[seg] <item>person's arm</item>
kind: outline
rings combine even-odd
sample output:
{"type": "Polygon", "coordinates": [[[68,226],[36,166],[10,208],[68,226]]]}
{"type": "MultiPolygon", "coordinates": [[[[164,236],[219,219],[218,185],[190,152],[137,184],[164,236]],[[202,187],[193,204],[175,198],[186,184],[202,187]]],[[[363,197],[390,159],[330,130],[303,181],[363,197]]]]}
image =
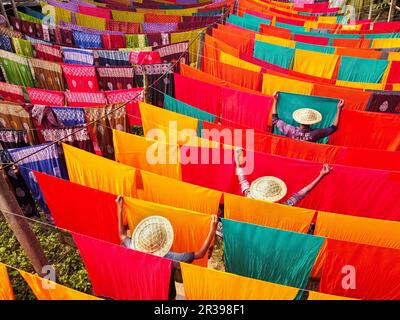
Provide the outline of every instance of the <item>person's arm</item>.
{"type": "Polygon", "coordinates": [[[341,111],[344,105],[344,100],[342,99],[338,102],[337,109],[337,113],[333,123],[333,126],[338,127],[341,111]]]}
{"type": "Polygon", "coordinates": [[[277,101],[279,97],[279,91],[275,91],[273,95],[273,99],[272,112],[273,115],[277,115],[277,101]]]}
{"type": "Polygon", "coordinates": [[[304,199],[307,195],[309,193],[313,190],[324,177],[330,173],[332,169],[328,164],[324,164],[322,169],[321,169],[320,173],[317,178],[298,192],[292,195],[284,204],[292,206],[294,206],[299,202],[304,199]]]}
{"type": "Polygon", "coordinates": [[[194,259],[199,259],[203,258],[209,248],[212,241],[215,235],[216,230],[218,221],[218,219],[216,215],[212,215],[210,226],[210,229],[207,237],[199,251],[196,251],[194,254],[194,259]]]}
{"type": "Polygon", "coordinates": [[[235,150],[235,156],[234,154],[236,166],[236,173],[238,177],[240,187],[241,187],[242,194],[247,197],[250,197],[250,185],[244,174],[242,167],[241,169],[242,161],[243,148],[239,148],[235,150]]]}
{"type": "Polygon", "coordinates": [[[126,229],[123,224],[123,196],[121,195],[119,195],[116,200],[116,201],[118,208],[118,220],[119,232],[120,242],[122,245],[127,237],[126,234],[126,229]]]}

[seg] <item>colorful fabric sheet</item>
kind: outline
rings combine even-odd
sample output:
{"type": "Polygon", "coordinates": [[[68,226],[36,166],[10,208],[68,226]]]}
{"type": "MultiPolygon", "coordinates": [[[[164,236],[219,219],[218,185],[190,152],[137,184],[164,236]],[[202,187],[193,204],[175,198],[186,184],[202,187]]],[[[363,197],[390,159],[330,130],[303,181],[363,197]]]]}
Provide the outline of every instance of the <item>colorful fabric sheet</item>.
{"type": "Polygon", "coordinates": [[[78,47],[83,48],[101,48],[103,47],[102,42],[102,38],[100,34],[95,34],[82,32],[74,30],[72,32],[74,40],[74,42],[78,47]]]}
{"type": "Polygon", "coordinates": [[[35,295],[38,300],[102,300],[94,296],[83,293],[61,285],[51,281],[29,273],[25,272],[21,270],[18,270],[21,275],[31,288],[35,295]]]}
{"type": "Polygon", "coordinates": [[[134,87],[135,85],[133,68],[129,67],[98,67],[97,71],[99,78],[99,84],[102,90],[115,90],[130,89],[134,87]]]}
{"type": "Polygon", "coordinates": [[[102,66],[129,66],[129,58],[130,52],[124,51],[101,50],[100,50],[96,52],[99,57],[99,64],[102,66]]]}
{"type": "Polygon", "coordinates": [[[71,108],[67,107],[51,107],[51,109],[54,113],[59,121],[65,126],[74,126],[86,124],[86,119],[84,109],[75,107],[71,108]]]}
{"type": "Polygon", "coordinates": [[[112,194],[103,192],[49,176],[41,173],[35,172],[35,176],[43,193],[50,210],[53,218],[57,226],[73,232],[99,239],[116,244],[120,243],[118,227],[117,205],[115,201],[116,196],[112,194]],[[79,199],[84,197],[85,201],[72,201],[72,199],[79,199]]]}
{"type": "MultiPolygon", "coordinates": [[[[199,213],[192,211],[181,209],[131,198],[124,198],[124,214],[130,229],[132,233],[136,226],[145,218],[156,215],[165,217],[171,222],[174,233],[174,240],[171,251],[179,253],[190,252],[197,252],[202,246],[209,233],[211,219],[209,215],[199,213]]],[[[195,264],[207,267],[208,257],[206,254],[202,259],[193,261],[195,264]]]]}
{"type": "MultiPolygon", "coordinates": [[[[283,92],[279,94],[279,98],[277,103],[277,107],[278,117],[287,123],[292,125],[299,126],[293,118],[293,112],[298,109],[303,108],[312,108],[318,111],[322,114],[322,121],[317,124],[312,126],[312,128],[325,128],[331,126],[337,113],[337,109],[338,99],[326,98],[313,96],[301,95],[283,92]]],[[[283,135],[278,128],[274,127],[274,133],[277,134],[283,135]]],[[[326,137],[320,142],[325,143],[328,141],[329,137],[326,137]]]]}
{"type": "Polygon", "coordinates": [[[389,61],[385,60],[369,59],[350,57],[343,56],[341,58],[338,76],[337,79],[340,80],[355,82],[376,83],[381,83],[384,75],[389,64],[389,61]]]}
{"type": "Polygon", "coordinates": [[[379,91],[371,93],[371,97],[368,103],[367,110],[373,112],[394,113],[400,113],[400,94],[393,92],[387,93],[384,91],[379,91]]]}
{"type": "Polygon", "coordinates": [[[143,195],[143,200],[149,201],[162,204],[208,214],[215,214],[218,212],[218,208],[222,193],[214,190],[208,189],[198,186],[148,172],[142,170],[141,175],[143,182],[143,186],[144,190],[143,195]],[[172,195],[170,190],[176,190],[172,195]]]}
{"type": "Polygon", "coordinates": [[[71,146],[63,144],[63,148],[70,182],[76,183],[99,190],[119,195],[136,196],[136,190],[135,175],[136,169],[95,155],[71,146]]]}
{"type": "Polygon", "coordinates": [[[103,106],[107,104],[107,100],[105,95],[104,92],[65,92],[65,96],[68,106],[79,106],[86,107],[99,106],[103,106]]]}
{"type": "Polygon", "coordinates": [[[254,57],[261,59],[268,62],[286,69],[290,69],[295,55],[295,49],[286,47],[263,42],[259,41],[256,41],[254,47],[254,57]]]}
{"type": "Polygon", "coordinates": [[[30,59],[30,64],[33,69],[36,82],[38,88],[59,91],[64,91],[65,88],[62,70],[60,64],[47,61],[43,61],[38,59],[30,59]]]}
{"type": "Polygon", "coordinates": [[[113,143],[112,130],[114,129],[122,131],[126,131],[126,111],[125,106],[119,105],[108,105],[108,106],[97,108],[95,107],[85,108],[85,112],[88,122],[92,123],[92,128],[101,152],[103,156],[109,159],[114,159],[114,148],[113,143]]]}
{"type": "Polygon", "coordinates": [[[58,149],[56,145],[41,144],[36,146],[12,149],[8,150],[14,162],[19,160],[19,170],[21,174],[32,193],[35,199],[36,199],[48,218],[50,217],[48,208],[42,193],[38,185],[35,177],[33,171],[37,171],[63,179],[67,179],[68,177],[66,170],[65,165],[59,155],[58,149]]]}
{"type": "Polygon", "coordinates": [[[275,229],[223,219],[225,259],[226,270],[236,274],[262,280],[300,288],[305,288],[313,265],[316,259],[325,238],[275,229]]]}
{"type": "Polygon", "coordinates": [[[400,251],[397,249],[385,248],[328,239],[328,242],[325,261],[319,289],[320,292],[330,294],[369,300],[395,300],[400,298],[400,266],[397,262],[400,257],[400,251]]]}
{"type": "Polygon", "coordinates": [[[0,50],[0,59],[1,69],[4,77],[6,78],[7,82],[14,84],[19,85],[26,87],[35,87],[35,82],[32,75],[27,59],[13,53],[7,52],[9,51],[0,50]]]}
{"type": "Polygon", "coordinates": [[[47,105],[56,106],[62,106],[65,104],[65,100],[63,92],[59,92],[50,90],[46,90],[30,88],[27,88],[27,90],[29,98],[31,104],[47,105]]]}
{"type": "Polygon", "coordinates": [[[69,48],[63,47],[62,50],[63,55],[64,59],[64,62],[70,64],[86,65],[93,66],[94,64],[94,53],[92,50],[73,48],[69,48]]]}
{"type": "Polygon", "coordinates": [[[272,96],[274,92],[288,92],[307,95],[310,95],[313,89],[313,85],[314,84],[298,80],[286,78],[269,74],[264,74],[263,76],[262,93],[268,95],[272,96]]]}
{"type": "Polygon", "coordinates": [[[116,161],[127,165],[164,176],[180,180],[181,178],[181,172],[179,160],[179,150],[178,146],[170,145],[154,140],[130,134],[115,130],[113,130],[113,137],[115,152],[115,159],[116,161]],[[150,156],[154,156],[154,158],[149,158],[150,156]]]}
{"type": "Polygon", "coordinates": [[[118,300],[166,300],[168,297],[168,293],[172,261],[155,256],[143,253],[117,245],[75,234],[74,239],[77,245],[85,265],[95,293],[98,296],[110,298],[118,300]]]}
{"type": "Polygon", "coordinates": [[[66,79],[69,90],[72,92],[80,91],[81,92],[94,92],[99,91],[98,82],[96,75],[95,67],[89,66],[84,66],[63,64],[62,67],[64,75],[66,79]]]}
{"type": "Polygon", "coordinates": [[[106,97],[109,103],[117,104],[122,103],[127,103],[125,107],[127,114],[128,122],[131,126],[138,125],[142,124],[141,120],[141,116],[139,106],[139,101],[144,102],[144,93],[143,88],[134,88],[132,89],[119,90],[105,91],[106,97]]]}
{"type": "Polygon", "coordinates": [[[191,265],[192,264],[181,263],[182,274],[186,298],[189,300],[294,300],[297,294],[298,289],[244,277],[225,272],[215,270],[191,265]]]}
{"type": "Polygon", "coordinates": [[[275,203],[266,202],[225,193],[224,196],[224,207],[225,217],[229,219],[278,229],[302,233],[306,233],[312,221],[315,211],[296,207],[283,205],[275,203]]]}
{"type": "Polygon", "coordinates": [[[2,100],[18,103],[25,103],[25,100],[23,90],[21,86],[11,84],[4,82],[0,82],[0,93],[2,100]]]}
{"type": "Polygon", "coordinates": [[[34,44],[36,58],[53,62],[59,62],[59,63],[63,62],[63,57],[62,52],[60,47],[55,45],[48,45],[39,43],[35,43],[37,44],[34,44]]]}

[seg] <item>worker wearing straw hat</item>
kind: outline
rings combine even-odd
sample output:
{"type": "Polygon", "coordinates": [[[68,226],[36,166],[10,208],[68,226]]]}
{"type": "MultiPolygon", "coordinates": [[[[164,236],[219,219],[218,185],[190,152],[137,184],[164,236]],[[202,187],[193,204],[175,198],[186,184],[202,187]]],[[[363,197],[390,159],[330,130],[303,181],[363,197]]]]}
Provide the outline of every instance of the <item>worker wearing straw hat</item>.
{"type": "Polygon", "coordinates": [[[312,129],[311,126],[318,123],[322,120],[322,116],[320,112],[311,108],[303,108],[296,110],[293,114],[293,118],[300,126],[298,127],[288,124],[278,117],[276,104],[279,97],[279,92],[274,92],[274,100],[272,110],[272,124],[275,126],[286,136],[293,139],[311,142],[315,142],[332,134],[337,130],[341,110],[345,102],[341,99],[337,106],[337,114],[331,127],[312,129]]]}
{"type": "Polygon", "coordinates": [[[170,251],[174,240],[174,230],[169,220],[161,216],[151,216],[144,219],[135,227],[131,237],[127,236],[128,231],[127,227],[123,225],[123,197],[121,194],[116,200],[118,207],[119,228],[120,240],[122,245],[131,249],[158,256],[173,260],[173,265],[170,284],[169,299],[174,299],[176,295],[176,291],[174,279],[174,271],[179,268],[179,262],[191,263],[195,260],[203,258],[210,247],[216,231],[218,219],[216,215],[212,215],[211,219],[209,232],[202,246],[199,250],[194,252],[178,253],[170,251]]]}
{"type": "MultiPolygon", "coordinates": [[[[250,198],[272,202],[278,202],[286,196],[287,190],[286,183],[277,177],[269,176],[264,176],[254,180],[250,185],[246,178],[243,171],[242,164],[242,159],[243,150],[239,148],[235,150],[236,171],[238,176],[239,182],[243,195],[250,198]]],[[[332,169],[328,164],[324,164],[319,174],[316,179],[299,191],[290,196],[283,204],[291,206],[295,206],[299,202],[305,198],[310,191],[314,189],[323,178],[330,173],[332,169]]]]}

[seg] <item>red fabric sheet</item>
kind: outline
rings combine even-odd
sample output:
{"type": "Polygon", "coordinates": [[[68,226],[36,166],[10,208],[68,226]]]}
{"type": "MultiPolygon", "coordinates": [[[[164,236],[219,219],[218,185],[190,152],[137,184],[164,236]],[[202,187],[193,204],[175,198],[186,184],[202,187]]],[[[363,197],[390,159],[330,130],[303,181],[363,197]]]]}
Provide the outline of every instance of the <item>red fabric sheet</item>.
{"type": "MultiPolygon", "coordinates": [[[[400,209],[397,205],[397,200],[400,196],[400,172],[393,172],[334,165],[332,172],[319,183],[304,200],[299,203],[300,207],[352,215],[389,220],[400,220],[400,209]]],[[[321,170],[322,164],[313,162],[271,155],[272,154],[254,152],[254,172],[247,177],[250,183],[259,177],[271,175],[280,178],[285,181],[288,188],[287,197],[303,188],[314,180],[321,170]]],[[[238,183],[235,188],[230,191],[240,195],[240,188],[238,183]]]]}
{"type": "Polygon", "coordinates": [[[93,106],[103,106],[107,104],[107,100],[105,95],[104,92],[65,92],[65,96],[67,101],[68,106],[88,107],[93,106]]]}
{"type": "Polygon", "coordinates": [[[400,83],[400,61],[392,61],[391,64],[390,69],[387,80],[387,84],[400,83]]]}
{"type": "Polygon", "coordinates": [[[268,126],[268,122],[273,102],[273,98],[269,96],[259,94],[253,94],[242,92],[228,88],[222,88],[222,97],[221,120],[222,124],[229,124],[231,121],[252,128],[263,130],[267,130],[268,126]]]}
{"type": "Polygon", "coordinates": [[[107,19],[111,19],[111,11],[110,9],[100,8],[90,7],[82,5],[79,5],[79,11],[80,13],[88,15],[102,18],[107,19]]]}
{"type": "Polygon", "coordinates": [[[113,104],[116,103],[123,103],[134,99],[134,100],[126,104],[126,111],[128,116],[128,120],[129,124],[133,126],[142,124],[140,110],[138,101],[144,101],[143,91],[142,93],[143,88],[132,88],[134,89],[117,90],[107,91],[105,92],[108,102],[113,104]]]}
{"type": "Polygon", "coordinates": [[[112,49],[125,48],[126,46],[125,36],[121,35],[103,34],[102,35],[102,39],[103,47],[106,49],[112,49]]]}
{"type": "Polygon", "coordinates": [[[81,91],[94,92],[99,91],[98,82],[95,67],[91,66],[86,66],[67,64],[62,64],[63,71],[68,87],[71,92],[81,91]]]}
{"type": "Polygon", "coordinates": [[[64,106],[65,104],[65,100],[64,93],[62,92],[47,90],[31,88],[27,88],[27,90],[31,105],[32,104],[36,104],[52,106],[64,106]]]}
{"type": "Polygon", "coordinates": [[[292,39],[292,35],[289,29],[282,28],[273,26],[271,26],[264,24],[260,24],[260,33],[266,35],[274,36],[279,37],[286,39],[292,39]]]}
{"type": "Polygon", "coordinates": [[[120,243],[118,228],[117,206],[115,202],[116,196],[111,194],[100,191],[47,175],[39,172],[35,172],[35,176],[43,193],[46,202],[50,210],[52,216],[57,226],[74,232],[92,237],[116,244],[120,243]]]}
{"type": "Polygon", "coordinates": [[[342,296],[362,299],[377,300],[396,300],[400,299],[400,250],[341,241],[328,239],[326,252],[326,256],[319,289],[320,292],[342,296]],[[342,283],[349,284],[348,280],[351,274],[355,274],[355,288],[343,287],[342,283]],[[349,266],[353,268],[354,272],[343,270],[344,266],[349,266]]]}
{"type": "Polygon", "coordinates": [[[277,22],[288,24],[299,26],[304,26],[305,21],[298,20],[282,17],[277,16],[276,19],[277,22]]]}
{"type": "Polygon", "coordinates": [[[339,128],[330,138],[330,144],[354,147],[377,149],[396,151],[400,150],[400,115],[385,114],[379,113],[354,111],[350,110],[342,110],[340,119],[339,128]]]}
{"type": "Polygon", "coordinates": [[[174,75],[175,93],[176,98],[190,105],[215,115],[219,115],[221,107],[220,106],[220,99],[222,92],[222,87],[220,87],[185,77],[179,74],[175,73],[174,75]]]}
{"type": "Polygon", "coordinates": [[[9,101],[17,103],[25,103],[25,100],[23,91],[22,86],[12,84],[4,82],[0,82],[0,93],[1,99],[5,101],[9,101]]]}
{"type": "MultiPolygon", "coordinates": [[[[263,132],[256,131],[254,138],[254,147],[247,145],[244,132],[242,134],[243,138],[240,144],[235,144],[235,146],[242,146],[260,152],[275,154],[276,155],[323,163],[336,164],[375,169],[394,171],[400,171],[400,152],[395,152],[371,149],[353,148],[313,143],[302,141],[292,139],[263,132]]],[[[229,126],[212,123],[203,122],[203,128],[210,130],[215,129],[219,131],[224,129],[232,131],[235,128],[242,129],[246,129],[246,127],[231,123],[229,126]]]]}
{"type": "Polygon", "coordinates": [[[330,39],[327,37],[308,36],[307,35],[295,34],[294,37],[294,41],[295,41],[312,44],[321,45],[328,45],[330,39]]]}
{"type": "Polygon", "coordinates": [[[172,261],[170,260],[143,253],[127,248],[92,238],[74,234],[74,240],[77,245],[85,265],[96,296],[107,297],[118,300],[167,300],[172,261]]]}
{"type": "Polygon", "coordinates": [[[182,146],[180,150],[180,159],[194,159],[186,164],[181,164],[182,181],[194,184],[224,192],[226,192],[231,188],[232,184],[236,184],[235,165],[232,156],[232,149],[214,148],[213,149],[207,148],[182,146]],[[229,160],[225,162],[224,159],[225,155],[229,160]]]}

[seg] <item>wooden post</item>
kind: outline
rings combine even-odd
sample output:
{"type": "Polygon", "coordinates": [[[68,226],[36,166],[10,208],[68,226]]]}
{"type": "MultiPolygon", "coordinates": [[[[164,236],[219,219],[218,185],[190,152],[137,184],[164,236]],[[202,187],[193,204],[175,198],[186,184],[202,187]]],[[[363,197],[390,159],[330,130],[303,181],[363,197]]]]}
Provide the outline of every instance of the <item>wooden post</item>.
{"type": "Polygon", "coordinates": [[[389,13],[388,18],[388,22],[390,22],[393,18],[396,5],[396,0],[391,0],[390,5],[389,13]]]}
{"type": "Polygon", "coordinates": [[[373,0],[370,0],[370,4],[368,16],[368,19],[371,19],[372,17],[373,4],[373,0]]]}
{"type": "Polygon", "coordinates": [[[27,221],[23,218],[16,215],[23,216],[23,213],[10,187],[4,170],[1,170],[0,175],[0,209],[13,233],[22,247],[34,269],[40,276],[45,276],[43,267],[50,265],[39,242],[27,221]]]}
{"type": "Polygon", "coordinates": [[[6,11],[4,7],[3,1],[0,0],[0,6],[1,14],[5,17],[7,24],[7,26],[10,26],[10,24],[6,11]]]}

